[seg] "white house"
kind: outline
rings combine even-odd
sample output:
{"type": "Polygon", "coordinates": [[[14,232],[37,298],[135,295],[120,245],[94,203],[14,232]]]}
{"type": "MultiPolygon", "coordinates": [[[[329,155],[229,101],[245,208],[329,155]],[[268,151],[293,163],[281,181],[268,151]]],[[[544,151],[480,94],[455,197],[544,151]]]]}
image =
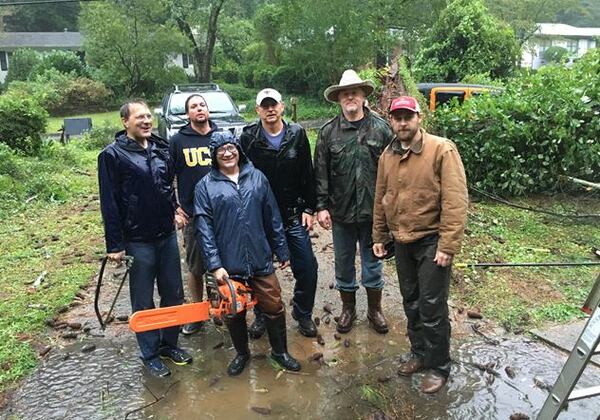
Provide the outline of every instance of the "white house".
{"type": "Polygon", "coordinates": [[[600,36],[600,28],[581,28],[559,23],[540,23],[537,30],[531,39],[527,43],[523,49],[521,62],[521,66],[536,69],[546,64],[544,57],[544,53],[549,47],[554,46],[562,47],[569,51],[571,61],[584,55],[587,50],[597,47],[596,38],[600,36]]]}
{"type": "MultiPolygon", "coordinates": [[[[84,55],[83,46],[83,35],[78,32],[68,32],[0,32],[0,82],[4,82],[10,66],[10,58],[13,51],[23,48],[27,48],[41,52],[53,50],[69,50],[74,51],[83,59],[84,55]]],[[[176,54],[171,58],[172,63],[185,69],[186,72],[189,76],[194,74],[192,62],[187,54],[176,54]]]]}

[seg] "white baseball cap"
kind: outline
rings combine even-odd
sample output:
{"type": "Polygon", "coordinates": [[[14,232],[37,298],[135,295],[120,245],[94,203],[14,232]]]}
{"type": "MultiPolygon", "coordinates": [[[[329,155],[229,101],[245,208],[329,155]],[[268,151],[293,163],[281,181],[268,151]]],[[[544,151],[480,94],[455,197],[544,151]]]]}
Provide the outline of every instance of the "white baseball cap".
{"type": "Polygon", "coordinates": [[[267,88],[262,90],[257,94],[256,101],[256,105],[260,106],[263,101],[268,98],[270,98],[274,100],[279,103],[282,102],[282,97],[280,93],[276,90],[271,88],[267,88]]]}

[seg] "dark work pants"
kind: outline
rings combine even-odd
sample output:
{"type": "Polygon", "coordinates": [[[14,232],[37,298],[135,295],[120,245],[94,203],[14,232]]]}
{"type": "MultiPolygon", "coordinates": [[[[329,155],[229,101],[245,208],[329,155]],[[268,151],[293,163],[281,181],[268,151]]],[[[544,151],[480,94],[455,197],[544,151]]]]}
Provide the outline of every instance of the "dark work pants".
{"type": "Polygon", "coordinates": [[[439,236],[435,234],[408,244],[395,243],[395,254],[396,266],[401,292],[403,296],[403,305],[407,320],[407,326],[412,352],[423,359],[425,368],[435,370],[446,377],[450,374],[450,359],[449,352],[451,328],[448,315],[448,297],[451,271],[449,267],[439,267],[434,261],[439,236]]]}
{"type": "MultiPolygon", "coordinates": [[[[129,275],[130,293],[132,312],[155,308],[153,297],[155,278],[160,298],[160,307],[179,305],[183,303],[184,299],[181,272],[180,257],[176,233],[174,232],[165,238],[150,242],[129,242],[125,244],[127,255],[133,256],[134,260],[129,275]]],[[[177,347],[179,326],[156,330],[136,334],[143,361],[158,357],[160,347],[177,347]]]]}

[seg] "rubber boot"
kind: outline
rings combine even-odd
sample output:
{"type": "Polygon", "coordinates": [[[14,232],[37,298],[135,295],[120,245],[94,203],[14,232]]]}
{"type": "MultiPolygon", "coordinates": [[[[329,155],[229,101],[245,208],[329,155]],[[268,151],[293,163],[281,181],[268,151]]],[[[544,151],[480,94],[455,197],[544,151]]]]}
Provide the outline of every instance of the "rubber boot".
{"type": "Polygon", "coordinates": [[[226,319],[226,324],[228,329],[235,349],[237,354],[228,366],[227,373],[231,376],[236,376],[241,374],[250,358],[250,351],[248,345],[248,335],[246,319],[246,312],[242,312],[231,319],[226,319]]]}
{"type": "Polygon", "coordinates": [[[356,312],[355,308],[356,304],[355,292],[348,292],[340,290],[340,294],[343,306],[341,315],[337,324],[337,331],[340,333],[347,333],[352,329],[354,320],[356,319],[356,312]]]}
{"type": "Polygon", "coordinates": [[[284,368],[291,371],[298,371],[302,368],[299,362],[290,355],[287,350],[287,338],[285,314],[277,318],[271,319],[265,316],[265,323],[270,343],[272,348],[271,357],[280,365],[284,368]]]}
{"type": "Polygon", "coordinates": [[[371,327],[377,332],[381,334],[385,334],[389,331],[388,327],[387,322],[382,312],[381,306],[382,294],[382,290],[380,289],[366,288],[368,301],[368,307],[367,318],[371,327]]]}
{"type": "Polygon", "coordinates": [[[264,335],[265,331],[265,316],[262,311],[256,307],[254,309],[255,320],[251,325],[248,331],[250,337],[254,339],[259,339],[264,335]]]}

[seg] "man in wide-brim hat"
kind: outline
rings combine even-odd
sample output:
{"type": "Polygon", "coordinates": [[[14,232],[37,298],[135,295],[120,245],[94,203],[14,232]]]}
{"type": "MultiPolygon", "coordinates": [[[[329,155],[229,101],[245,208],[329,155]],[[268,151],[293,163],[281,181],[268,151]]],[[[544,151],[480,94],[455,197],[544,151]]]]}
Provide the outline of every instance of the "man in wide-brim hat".
{"type": "Polygon", "coordinates": [[[339,84],[328,87],[324,93],[326,100],[339,104],[342,112],[323,126],[320,130],[315,153],[316,205],[318,223],[324,228],[333,230],[336,286],[340,293],[343,306],[337,329],[342,334],[350,331],[356,318],[355,295],[358,288],[355,265],[356,243],[360,246],[361,264],[361,284],[367,289],[369,326],[382,335],[388,332],[388,326],[381,309],[381,300],[384,283],[382,272],[382,262],[373,255],[371,248],[372,240],[371,236],[375,186],[378,158],[394,136],[387,122],[371,111],[365,105],[366,97],[374,91],[374,83],[368,80],[362,80],[354,70],[345,70],[339,84]]]}

